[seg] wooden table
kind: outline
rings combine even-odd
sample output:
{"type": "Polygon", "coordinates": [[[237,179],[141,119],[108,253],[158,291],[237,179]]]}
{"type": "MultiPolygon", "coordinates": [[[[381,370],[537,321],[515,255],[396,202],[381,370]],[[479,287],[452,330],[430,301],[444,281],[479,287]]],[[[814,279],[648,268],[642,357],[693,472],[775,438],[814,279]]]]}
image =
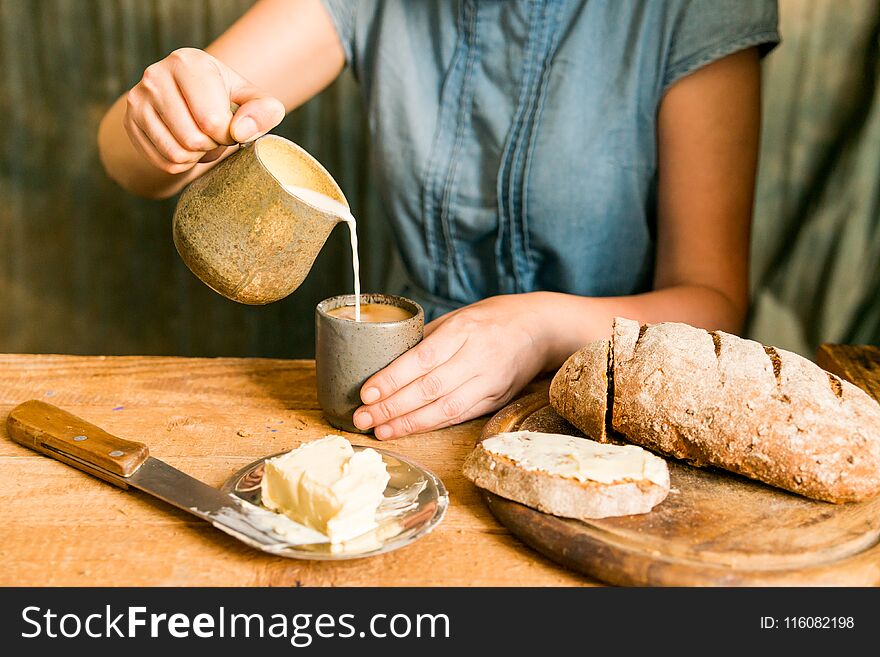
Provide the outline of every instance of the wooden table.
{"type": "MultiPolygon", "coordinates": [[[[591,582],[554,564],[523,545],[491,517],[474,487],[460,474],[460,466],[484,423],[480,420],[436,432],[384,444],[360,435],[349,436],[358,444],[383,446],[413,458],[435,471],[449,488],[451,504],[446,518],[432,534],[401,550],[369,559],[334,563],[297,561],[275,558],[250,549],[203,522],[139,492],[121,490],[4,439],[0,445],[0,585],[402,585],[583,585],[591,582]]],[[[97,357],[0,355],[0,413],[5,427],[5,414],[17,403],[34,397],[60,406],[120,436],[147,442],[153,455],[216,487],[234,471],[259,457],[293,447],[302,440],[319,437],[330,431],[316,404],[313,362],[258,359],[192,359],[149,357],[97,357]]],[[[817,354],[818,363],[880,397],[880,348],[824,345],[817,354]]]]}
{"type": "MultiPolygon", "coordinates": [[[[460,469],[484,421],[473,421],[456,427],[383,444],[369,437],[350,435],[354,443],[384,446],[419,461],[439,475],[449,489],[451,505],[444,521],[428,536],[401,550],[373,558],[335,563],[298,561],[273,557],[251,549],[201,521],[138,491],[124,491],[4,439],[0,444],[0,585],[277,585],[401,585],[581,585],[589,582],[526,548],[493,519],[460,469]]],[[[153,455],[214,486],[254,459],[294,447],[302,440],[320,437],[331,431],[317,407],[313,362],[258,359],[192,359],[153,357],[99,357],[0,355],[0,411],[5,438],[5,416],[13,406],[32,397],[56,404],[117,435],[146,442],[153,455]]]]}

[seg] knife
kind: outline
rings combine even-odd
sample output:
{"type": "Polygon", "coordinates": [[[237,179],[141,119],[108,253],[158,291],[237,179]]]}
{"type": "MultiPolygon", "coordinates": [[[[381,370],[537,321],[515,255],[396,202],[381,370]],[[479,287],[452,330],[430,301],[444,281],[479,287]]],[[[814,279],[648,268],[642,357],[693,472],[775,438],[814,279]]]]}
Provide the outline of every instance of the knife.
{"type": "Polygon", "coordinates": [[[29,400],[15,407],[7,418],[7,432],[14,441],[122,488],[134,487],[209,522],[219,529],[253,547],[271,553],[277,553],[291,546],[329,542],[325,535],[295,522],[283,515],[269,511],[230,494],[226,494],[196,479],[149,455],[149,449],[145,444],[120,438],[62,409],[39,400],[29,400]]]}

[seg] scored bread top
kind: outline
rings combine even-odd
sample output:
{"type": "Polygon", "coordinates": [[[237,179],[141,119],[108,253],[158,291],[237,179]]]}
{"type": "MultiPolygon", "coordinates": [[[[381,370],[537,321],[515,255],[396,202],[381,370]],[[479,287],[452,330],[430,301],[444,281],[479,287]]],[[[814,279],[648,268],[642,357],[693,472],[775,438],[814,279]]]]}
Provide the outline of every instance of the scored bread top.
{"type": "Polygon", "coordinates": [[[612,415],[613,428],[640,445],[701,465],[712,464],[814,498],[837,502],[865,499],[880,494],[880,406],[863,390],[827,372],[797,354],[718,331],[711,332],[674,322],[641,327],[634,321],[617,318],[614,325],[613,360],[615,386],[612,415]]]}
{"type": "Polygon", "coordinates": [[[603,444],[587,439],[559,434],[523,431],[499,433],[481,442],[482,448],[492,454],[506,458],[524,470],[545,472],[549,474],[574,479],[581,482],[590,481],[606,484],[612,484],[628,481],[650,481],[661,486],[668,486],[669,478],[666,462],[661,458],[635,445],[622,446],[603,444]]]}

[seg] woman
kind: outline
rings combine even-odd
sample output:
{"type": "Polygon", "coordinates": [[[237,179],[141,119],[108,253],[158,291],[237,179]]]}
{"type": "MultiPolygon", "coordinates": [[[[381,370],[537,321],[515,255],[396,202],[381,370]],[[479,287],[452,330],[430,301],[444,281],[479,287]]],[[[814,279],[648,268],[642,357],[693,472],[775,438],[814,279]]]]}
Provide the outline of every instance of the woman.
{"type": "Polygon", "coordinates": [[[644,322],[676,321],[733,332],[740,330],[747,308],[749,232],[759,129],[760,83],[759,57],[778,42],[775,1],[761,0],[639,2],[619,0],[494,0],[430,1],[262,0],[204,51],[183,48],[147,68],[141,81],[106,113],[99,136],[102,159],[110,175],[132,192],[155,198],[171,196],[236,148],[273,128],[286,114],[329,85],[348,63],[362,87],[372,133],[372,161],[409,282],[400,292],[422,302],[430,319],[424,341],[366,382],[354,423],[383,439],[449,426],[497,409],[540,372],[552,369],[586,342],[609,334],[612,317],[622,315],[644,322]]]}

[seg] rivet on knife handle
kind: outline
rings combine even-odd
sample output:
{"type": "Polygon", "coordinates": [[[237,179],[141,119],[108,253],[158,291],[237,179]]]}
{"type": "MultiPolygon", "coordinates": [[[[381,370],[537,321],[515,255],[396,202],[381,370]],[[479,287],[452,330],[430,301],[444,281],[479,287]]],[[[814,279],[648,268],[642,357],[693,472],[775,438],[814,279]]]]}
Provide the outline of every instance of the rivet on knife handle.
{"type": "MultiPolygon", "coordinates": [[[[120,477],[130,477],[149,456],[148,447],[141,443],[118,438],[74,415],[57,407],[39,400],[31,400],[14,407],[7,419],[7,432],[12,439],[32,449],[56,458],[60,453],[120,477]]],[[[77,463],[60,458],[73,466],[77,463]]],[[[91,469],[81,468],[95,474],[91,469]]]]}

